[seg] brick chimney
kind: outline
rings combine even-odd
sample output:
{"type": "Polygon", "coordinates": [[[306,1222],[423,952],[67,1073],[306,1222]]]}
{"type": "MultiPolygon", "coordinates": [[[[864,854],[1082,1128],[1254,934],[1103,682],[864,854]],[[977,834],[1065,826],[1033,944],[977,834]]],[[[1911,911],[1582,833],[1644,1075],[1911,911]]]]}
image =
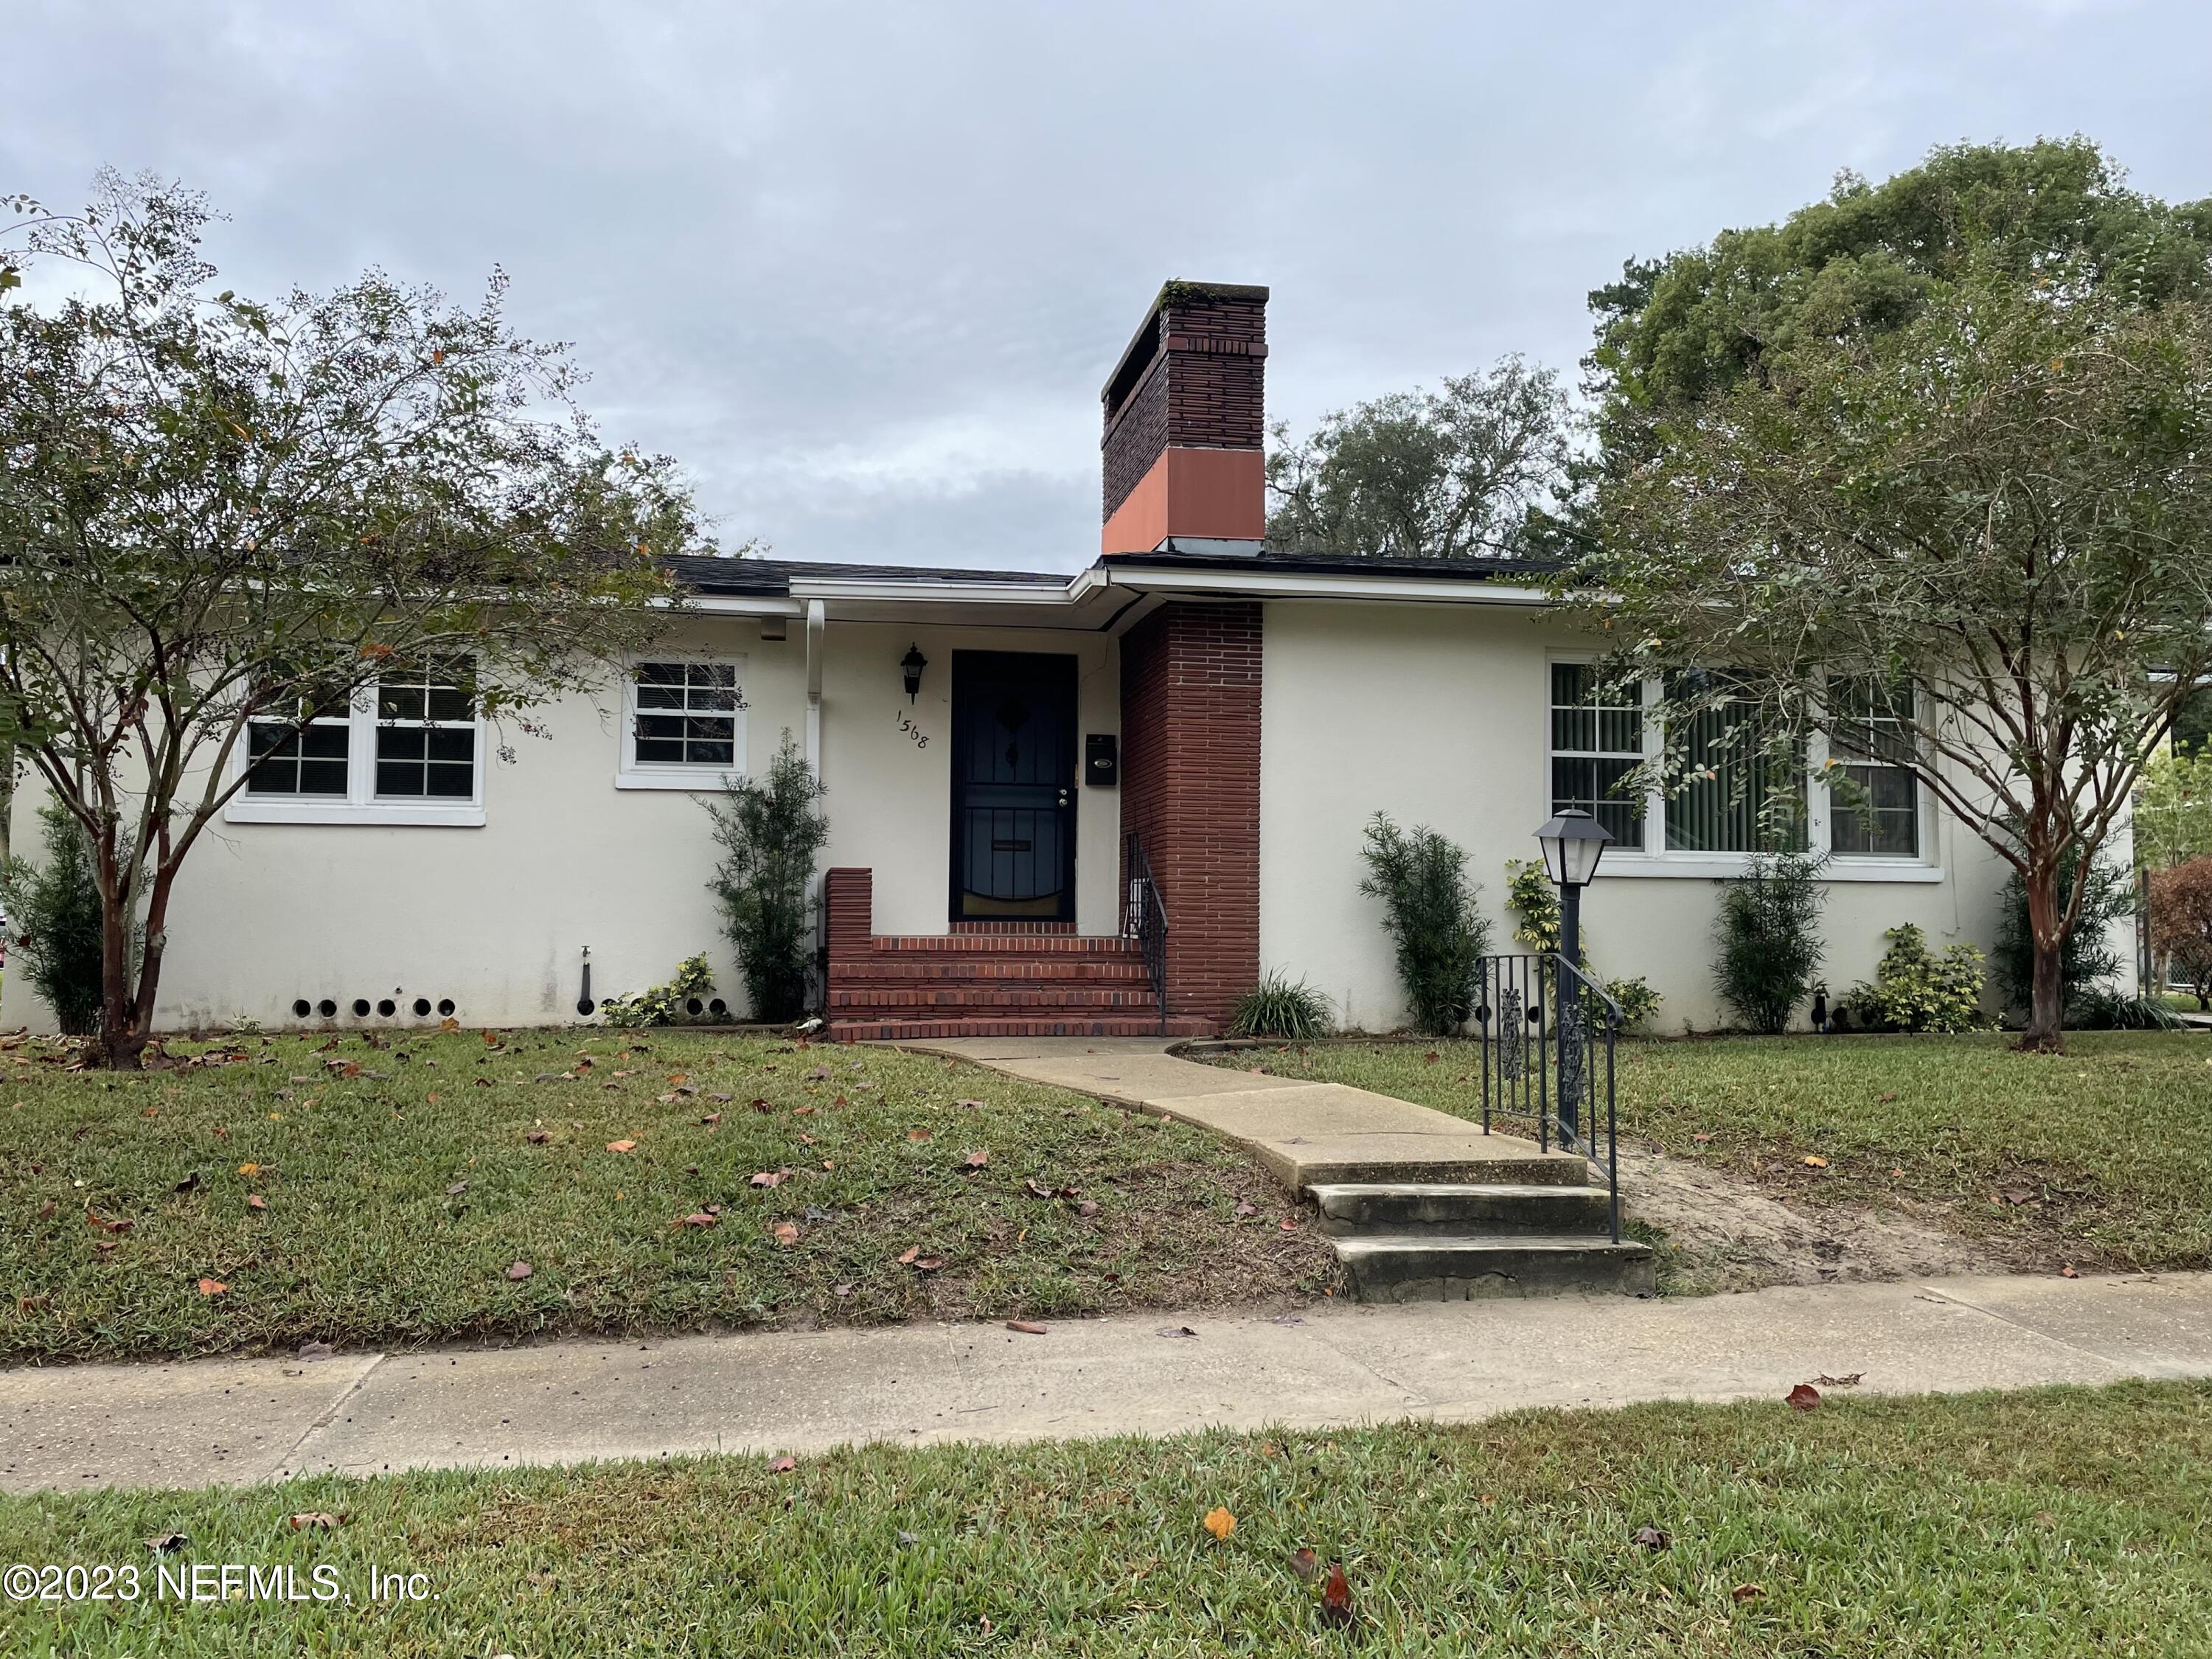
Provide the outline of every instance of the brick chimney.
{"type": "Polygon", "coordinates": [[[1264,379],[1266,288],[1172,281],[1164,285],[1103,390],[1103,553],[1148,552],[1172,539],[1237,544],[1255,552],[1265,531],[1264,379]]]}

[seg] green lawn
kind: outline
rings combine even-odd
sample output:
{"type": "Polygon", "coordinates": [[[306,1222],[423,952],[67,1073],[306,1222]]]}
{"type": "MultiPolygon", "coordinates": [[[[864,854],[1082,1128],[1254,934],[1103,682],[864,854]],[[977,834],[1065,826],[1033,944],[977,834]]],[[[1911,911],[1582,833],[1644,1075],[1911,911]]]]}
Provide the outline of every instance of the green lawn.
{"type": "MultiPolygon", "coordinates": [[[[1618,1060],[1622,1133],[1812,1202],[1893,1205],[1911,1209],[2044,1270],[2212,1267],[2212,1039],[2201,1033],[2071,1033],[2063,1056],[2023,1055],[2003,1036],[1801,1037],[1624,1042],[1618,1060]]],[[[1222,1063],[1364,1086],[1474,1117],[1480,1115],[1479,1057],[1474,1043],[1332,1045],[1227,1054],[1222,1063]]]]}
{"type": "Polygon", "coordinates": [[[0,1562],[132,1564],[147,1587],[136,1604],[0,1607],[0,1650],[25,1655],[1094,1655],[1766,1656],[2098,1656],[2203,1655],[2212,1581],[2212,1387],[2170,1382],[1952,1399],[1830,1399],[1804,1415],[1775,1403],[1522,1414],[1479,1425],[836,1453],[777,1474],[763,1460],[732,1458],[562,1471],[422,1474],[181,1495],[120,1492],[0,1501],[0,1562]],[[292,1565],[306,1595],[318,1565],[356,1603],[155,1605],[149,1536],[185,1534],[168,1564],[292,1565]],[[1346,1568],[1352,1620],[1332,1626],[1291,1559],[1302,1547],[1346,1568]],[[421,1573],[436,1601],[367,1605],[369,1569],[421,1573]],[[330,1513],[335,1531],[294,1531],[289,1516],[330,1513]],[[1203,1520],[1218,1505],[1237,1523],[1217,1542],[1203,1520]],[[1667,1534],[1664,1548],[1638,1547],[1643,1527],[1667,1534]]]}
{"type": "Polygon", "coordinates": [[[124,1078],[64,1070],[57,1050],[18,1041],[0,1053],[0,1358],[153,1357],[325,1341],[353,1346],[554,1331],[621,1333],[782,1322],[1070,1315],[1129,1307],[1194,1306],[1314,1292],[1330,1281],[1334,1258],[1310,1231],[1278,1229],[1296,1206],[1257,1167],[1201,1132],[925,1056],[690,1034],[435,1033],[373,1048],[362,1040],[243,1039],[232,1061],[124,1078]]]}

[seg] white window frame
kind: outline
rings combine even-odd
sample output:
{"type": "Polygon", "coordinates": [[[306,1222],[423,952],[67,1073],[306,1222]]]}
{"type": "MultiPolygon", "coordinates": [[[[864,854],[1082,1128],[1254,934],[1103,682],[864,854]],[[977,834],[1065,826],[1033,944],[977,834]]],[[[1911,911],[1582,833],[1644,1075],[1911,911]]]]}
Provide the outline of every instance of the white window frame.
{"type": "MultiPolygon", "coordinates": [[[[1656,787],[1648,790],[1640,825],[1644,839],[1640,846],[1619,842],[1607,848],[1599,867],[1599,878],[1717,879],[1743,874],[1753,855],[1747,853],[1682,852],[1668,849],[1665,835],[1666,792],[1656,787]]],[[[1924,781],[1916,780],[1918,855],[1913,858],[1868,854],[1831,854],[1823,868],[1823,879],[1832,882],[1929,884],[1942,882],[1946,873],[1939,856],[1942,817],[1924,781]]],[[[1828,848],[1832,809],[1830,787],[1824,774],[1828,745],[1817,735],[1808,747],[1808,847],[1816,853],[1828,848]]],[[[1598,659],[1595,653],[1548,653],[1543,668],[1543,799],[1547,816],[1550,812],[1552,769],[1551,665],[1556,662],[1588,663],[1598,659]]],[[[1654,677],[1643,683],[1644,753],[1648,760],[1658,760],[1663,749],[1663,732],[1650,712],[1662,699],[1661,682],[1654,677]]]]}
{"type": "Polygon", "coordinates": [[[623,662],[623,695],[618,738],[618,763],[614,782],[617,790],[659,790],[716,792],[746,777],[747,745],[746,653],[674,653],[644,654],[623,662]],[[636,757],[637,672],[645,664],[656,662],[677,662],[690,665],[728,667],[733,671],[738,706],[733,712],[733,763],[728,766],[686,763],[640,763],[636,757]]]}
{"type": "MultiPolygon", "coordinates": [[[[484,825],[483,786],[486,766],[486,726],[480,708],[467,724],[473,732],[472,791],[468,798],[379,797],[374,793],[378,703],[377,687],[372,684],[357,695],[348,710],[347,793],[343,799],[328,796],[254,795],[241,787],[225,807],[225,822],[237,823],[349,824],[472,828],[484,825]]],[[[243,733],[232,757],[232,779],[241,780],[250,769],[250,739],[243,733]]],[[[453,728],[464,722],[440,722],[453,728]]]]}

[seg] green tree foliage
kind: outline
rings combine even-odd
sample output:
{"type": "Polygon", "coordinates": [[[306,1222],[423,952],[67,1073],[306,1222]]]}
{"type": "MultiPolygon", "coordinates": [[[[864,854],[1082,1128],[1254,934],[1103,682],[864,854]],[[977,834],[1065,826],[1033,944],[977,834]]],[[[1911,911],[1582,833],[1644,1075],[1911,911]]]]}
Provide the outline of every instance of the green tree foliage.
{"type": "Polygon", "coordinates": [[[2212,1011],[2212,856],[2200,856],[2167,869],[2154,871],[2149,878],[2152,950],[2157,957],[2168,963],[2191,988],[2201,1010],[2212,1011]]]}
{"type": "MultiPolygon", "coordinates": [[[[1516,922],[1512,938],[1540,952],[1558,952],[1562,940],[1563,921],[1558,890],[1550,880],[1541,860],[1508,860],[1504,862],[1507,873],[1506,908],[1516,922]]],[[[1620,1010],[1623,1030],[1640,1029],[1658,1014],[1665,999],[1643,976],[1604,979],[1603,989],[1620,1010]]],[[[1589,930],[1586,925],[1581,928],[1581,967],[1596,975],[1589,942],[1589,930]]]]}
{"type": "MultiPolygon", "coordinates": [[[[2073,1012],[2092,988],[2120,975],[2126,963],[2111,939],[2117,925],[2136,915],[2137,898],[2131,871],[2107,859],[2095,859],[2083,883],[2077,923],[2063,941],[2058,967],[2063,1008],[2073,1012]]],[[[2033,995],[2035,965],[2034,939],[2027,898],[2021,874],[2014,869],[2002,890],[1994,963],[1999,988],[2011,1010],[2027,1010],[2033,995]]],[[[2062,856],[2057,874],[2062,888],[2075,886],[2077,851],[2062,856]]]]}
{"type": "Polygon", "coordinates": [[[740,778],[727,784],[722,801],[708,803],[715,837],[725,854],[709,885],[723,912],[725,931],[737,955],[754,1019],[779,1022],[796,1019],[805,1009],[813,931],[810,890],[817,855],[830,836],[828,817],[815,805],[827,793],[786,731],[765,781],[740,778]]]}
{"type": "Polygon", "coordinates": [[[2154,755],[2146,764],[2135,805],[2135,849],[2138,862],[2153,870],[2166,868],[2212,854],[2212,747],[2169,750],[2154,755]]]}
{"type": "MultiPolygon", "coordinates": [[[[2063,950],[2082,921],[2087,876],[2176,718],[2212,674],[2212,206],[2172,207],[2125,189],[2093,145],[1948,149],[1879,187],[1853,179],[1781,225],[1735,233],[1628,275],[1601,295],[1597,375],[1606,456],[1596,517],[1602,539],[1559,584],[1574,615],[1616,641],[1607,672],[1624,682],[1705,666],[1729,670],[1741,741],[1771,746],[1778,763],[1804,743],[1900,765],[2021,875],[2035,961],[2025,1045],[2057,1048],[2063,1011],[2063,950]],[[1875,693],[1904,720],[1877,755],[1850,711],[1875,693]]],[[[1682,760],[1672,744],[1654,782],[1682,760]]]]}
{"type": "Polygon", "coordinates": [[[1528,519],[1567,487],[1570,428],[1566,400],[1554,372],[1509,356],[1490,370],[1444,380],[1438,390],[1396,393],[1328,415],[1312,434],[1295,444],[1279,424],[1266,465],[1271,506],[1266,533],[1271,548],[1281,551],[1407,558],[1518,556],[1528,550],[1528,519]]]}
{"type": "Polygon", "coordinates": [[[92,844],[81,824],[58,802],[49,800],[39,808],[46,858],[38,865],[14,857],[0,868],[0,902],[5,905],[9,933],[10,969],[26,975],[66,1035],[87,1035],[97,1028],[101,1000],[102,927],[100,895],[94,874],[92,844]]]}
{"type": "Polygon", "coordinates": [[[1750,1030],[1770,1034],[1785,1031],[1795,1007],[1809,994],[1825,950],[1819,928],[1826,890],[1820,878],[1823,859],[1806,854],[1755,854],[1742,876],[1723,880],[1715,932],[1720,951],[1714,974],[1721,997],[1750,1030]]]}
{"type": "Polygon", "coordinates": [[[656,557],[702,544],[688,496],[668,461],[607,449],[570,401],[578,375],[560,349],[518,338],[501,319],[502,277],[472,309],[374,272],[338,290],[258,301],[220,288],[201,247],[210,209],[192,192],[105,173],[85,210],[64,216],[15,197],[0,252],[42,279],[0,294],[0,738],[87,831],[102,910],[101,1059],[133,1068],[147,1040],[169,938],[169,894],[184,860],[246,780],[235,764],[253,721],[300,726],[362,697],[389,664],[465,657],[480,710],[495,720],[602,680],[605,665],[657,634],[671,591],[656,557]]]}
{"type": "Polygon", "coordinates": [[[1361,893],[1383,900],[1386,927],[1394,944],[1398,974],[1410,1006],[1413,1026],[1426,1036],[1450,1036],[1465,1024],[1472,1012],[1480,959],[1488,948],[1488,924],[1475,908],[1479,886],[1466,878],[1466,854],[1457,845],[1425,826],[1405,831],[1379,811],[1365,828],[1364,859],[1371,873],[1361,882],[1361,893]]]}

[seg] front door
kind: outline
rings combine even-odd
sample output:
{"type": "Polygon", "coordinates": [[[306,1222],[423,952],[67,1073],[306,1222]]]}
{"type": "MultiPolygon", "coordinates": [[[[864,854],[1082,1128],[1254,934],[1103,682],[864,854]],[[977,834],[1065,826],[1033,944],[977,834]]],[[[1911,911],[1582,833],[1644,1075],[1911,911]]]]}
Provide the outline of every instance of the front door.
{"type": "Polygon", "coordinates": [[[951,797],[951,920],[956,921],[1073,921],[1075,792],[1077,782],[1076,658],[1068,655],[958,651],[953,654],[951,797]]]}

